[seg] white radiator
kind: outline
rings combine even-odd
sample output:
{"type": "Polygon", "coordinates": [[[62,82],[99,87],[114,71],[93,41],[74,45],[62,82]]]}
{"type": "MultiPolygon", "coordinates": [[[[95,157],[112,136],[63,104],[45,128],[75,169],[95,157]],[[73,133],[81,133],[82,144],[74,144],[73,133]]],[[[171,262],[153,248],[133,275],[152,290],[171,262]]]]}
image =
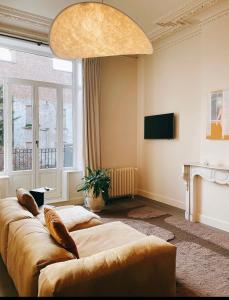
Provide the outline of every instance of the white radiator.
{"type": "Polygon", "coordinates": [[[111,179],[111,187],[110,192],[109,194],[110,198],[114,198],[118,197],[129,196],[134,197],[135,191],[135,168],[131,167],[127,168],[121,168],[109,169],[109,175],[111,179]]]}

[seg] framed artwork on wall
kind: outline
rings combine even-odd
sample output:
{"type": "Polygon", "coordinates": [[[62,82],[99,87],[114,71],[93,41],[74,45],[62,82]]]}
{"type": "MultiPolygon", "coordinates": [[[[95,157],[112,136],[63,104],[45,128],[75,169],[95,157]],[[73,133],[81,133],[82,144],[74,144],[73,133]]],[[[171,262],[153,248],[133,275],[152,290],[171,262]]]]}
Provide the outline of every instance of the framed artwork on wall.
{"type": "Polygon", "coordinates": [[[208,106],[207,127],[207,139],[214,140],[229,140],[229,90],[220,90],[212,92],[209,95],[208,102],[208,106]]]}

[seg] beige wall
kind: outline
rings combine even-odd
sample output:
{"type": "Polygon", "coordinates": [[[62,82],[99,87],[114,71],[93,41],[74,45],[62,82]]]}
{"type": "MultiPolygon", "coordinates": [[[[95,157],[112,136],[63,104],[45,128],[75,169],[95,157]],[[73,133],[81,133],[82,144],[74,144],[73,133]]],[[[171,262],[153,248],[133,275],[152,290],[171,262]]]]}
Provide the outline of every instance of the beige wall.
{"type": "MultiPolygon", "coordinates": [[[[202,34],[202,43],[204,46],[202,49],[203,73],[203,112],[206,111],[208,97],[206,96],[212,91],[222,89],[229,89],[229,36],[228,32],[229,24],[229,12],[221,17],[203,27],[202,34]]],[[[207,160],[215,164],[221,164],[229,166],[229,141],[212,141],[205,139],[206,131],[204,125],[203,127],[201,145],[201,160],[207,160]]],[[[206,114],[203,113],[203,123],[206,124],[206,114]]],[[[225,6],[229,10],[229,0],[225,6]]]]}
{"type": "Polygon", "coordinates": [[[180,207],[184,207],[185,188],[181,176],[183,163],[190,161],[199,161],[201,126],[201,82],[200,37],[191,38],[175,46],[158,51],[151,57],[144,58],[139,61],[139,70],[144,78],[143,83],[140,77],[139,88],[143,91],[144,95],[139,104],[139,128],[141,128],[138,136],[140,145],[138,154],[139,172],[139,187],[140,193],[150,198],[180,207]],[[143,132],[144,116],[164,113],[175,113],[176,117],[176,139],[172,140],[144,140],[143,132]]]}
{"type": "Polygon", "coordinates": [[[102,78],[101,82],[102,86],[101,105],[101,109],[100,113],[101,119],[101,148],[102,166],[107,168],[124,167],[132,166],[136,168],[137,162],[137,59],[130,57],[110,57],[102,59],[102,78]]]}
{"type": "MultiPolygon", "coordinates": [[[[141,58],[138,63],[138,84],[139,88],[138,97],[138,156],[139,178],[139,193],[153,199],[183,208],[185,204],[185,188],[182,178],[182,165],[188,162],[207,161],[211,164],[229,165],[229,141],[211,141],[206,139],[206,121],[208,94],[212,91],[219,89],[229,89],[229,37],[228,33],[229,23],[229,1],[221,1],[219,5],[209,11],[209,15],[204,14],[202,26],[197,26],[176,34],[165,40],[155,44],[155,53],[150,57],[141,58]],[[175,112],[177,116],[176,120],[177,126],[177,136],[175,140],[153,140],[145,141],[143,137],[143,119],[144,115],[158,114],[175,112]]],[[[229,218],[225,213],[229,208],[228,198],[229,194],[229,188],[205,182],[201,179],[198,185],[200,189],[198,203],[200,214],[207,216],[210,224],[224,222],[229,223],[229,218]]]]}

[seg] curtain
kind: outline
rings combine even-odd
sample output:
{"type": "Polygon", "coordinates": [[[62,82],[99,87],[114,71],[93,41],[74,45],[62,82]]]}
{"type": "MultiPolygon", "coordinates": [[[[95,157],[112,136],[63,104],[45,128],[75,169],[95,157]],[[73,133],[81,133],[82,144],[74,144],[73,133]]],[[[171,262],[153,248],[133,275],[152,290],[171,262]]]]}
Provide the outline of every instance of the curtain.
{"type": "Polygon", "coordinates": [[[84,162],[85,168],[89,167],[93,169],[101,168],[101,158],[100,135],[100,107],[101,87],[100,83],[101,77],[101,62],[99,58],[91,58],[83,60],[83,81],[84,87],[83,91],[84,125],[84,162]]]}

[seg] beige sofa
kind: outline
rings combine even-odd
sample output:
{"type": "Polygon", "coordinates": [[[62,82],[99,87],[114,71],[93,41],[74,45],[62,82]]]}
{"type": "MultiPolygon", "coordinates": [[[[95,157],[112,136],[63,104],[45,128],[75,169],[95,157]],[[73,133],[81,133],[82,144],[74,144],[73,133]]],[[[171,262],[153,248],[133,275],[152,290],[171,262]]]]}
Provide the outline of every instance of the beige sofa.
{"type": "Polygon", "coordinates": [[[75,259],[73,254],[56,244],[43,224],[17,203],[16,198],[0,199],[0,251],[9,273],[20,296],[140,296],[175,296],[175,273],[176,247],[171,244],[153,236],[146,236],[122,222],[114,222],[70,232],[76,243],[80,259],[75,259]]]}

